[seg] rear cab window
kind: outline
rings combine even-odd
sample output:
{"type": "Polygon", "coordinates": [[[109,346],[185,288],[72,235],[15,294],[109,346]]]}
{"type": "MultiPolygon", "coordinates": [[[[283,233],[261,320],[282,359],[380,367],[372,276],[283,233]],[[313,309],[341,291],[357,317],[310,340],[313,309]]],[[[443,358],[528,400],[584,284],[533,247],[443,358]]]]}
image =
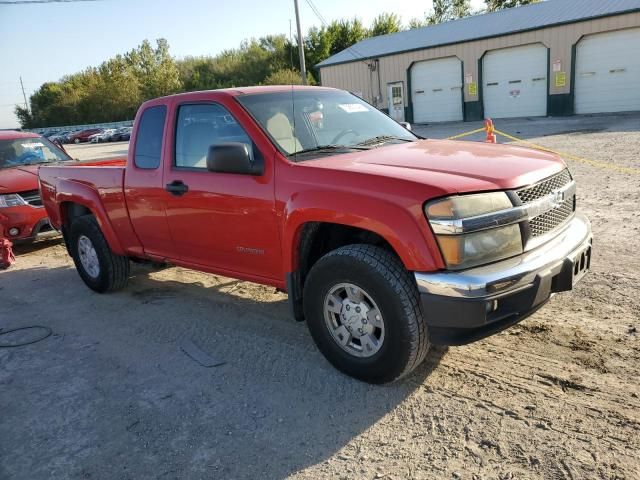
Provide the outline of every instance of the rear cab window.
{"type": "Polygon", "coordinates": [[[137,168],[146,169],[156,169],[160,166],[165,123],[167,108],[165,105],[156,105],[145,109],[141,116],[136,137],[134,163],[137,168]]]}

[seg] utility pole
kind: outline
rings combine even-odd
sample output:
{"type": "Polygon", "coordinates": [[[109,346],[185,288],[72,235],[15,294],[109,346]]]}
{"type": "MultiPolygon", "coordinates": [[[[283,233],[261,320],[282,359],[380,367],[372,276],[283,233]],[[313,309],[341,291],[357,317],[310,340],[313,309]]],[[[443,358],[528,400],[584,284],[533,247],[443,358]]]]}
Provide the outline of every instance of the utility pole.
{"type": "Polygon", "coordinates": [[[299,49],[300,67],[302,82],[303,85],[307,85],[307,79],[304,54],[304,50],[302,33],[300,19],[299,11],[298,0],[294,0],[296,18],[299,49]]]}
{"type": "Polygon", "coordinates": [[[20,82],[24,100],[25,108],[27,111],[28,113],[29,109],[23,83],[22,78],[20,75],[20,82]]]}

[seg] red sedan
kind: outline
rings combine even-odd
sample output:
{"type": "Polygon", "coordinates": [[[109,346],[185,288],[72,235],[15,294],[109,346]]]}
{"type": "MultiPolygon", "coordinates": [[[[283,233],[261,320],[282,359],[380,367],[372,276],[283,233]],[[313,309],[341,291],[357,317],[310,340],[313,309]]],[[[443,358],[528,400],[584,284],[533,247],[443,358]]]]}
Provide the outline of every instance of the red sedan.
{"type": "Polygon", "coordinates": [[[39,189],[38,178],[38,169],[40,165],[57,163],[72,160],[64,151],[42,136],[32,133],[12,131],[0,131],[0,237],[7,238],[13,242],[20,241],[32,241],[43,236],[56,234],[49,223],[46,212],[42,205],[39,189]]]}
{"type": "Polygon", "coordinates": [[[83,142],[88,142],[90,136],[102,131],[102,129],[98,128],[89,129],[83,130],[74,134],[69,137],[69,143],[73,143],[77,144],[83,142]]]}

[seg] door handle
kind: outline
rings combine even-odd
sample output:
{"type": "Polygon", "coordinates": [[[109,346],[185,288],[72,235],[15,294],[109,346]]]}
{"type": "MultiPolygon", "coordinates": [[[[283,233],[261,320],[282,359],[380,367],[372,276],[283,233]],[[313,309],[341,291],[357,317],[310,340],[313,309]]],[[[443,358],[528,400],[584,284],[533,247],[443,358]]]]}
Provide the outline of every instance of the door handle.
{"type": "Polygon", "coordinates": [[[174,180],[174,181],[166,185],[166,190],[172,194],[178,196],[180,196],[188,192],[189,189],[187,185],[182,182],[184,181],[178,180],[174,180]]]}

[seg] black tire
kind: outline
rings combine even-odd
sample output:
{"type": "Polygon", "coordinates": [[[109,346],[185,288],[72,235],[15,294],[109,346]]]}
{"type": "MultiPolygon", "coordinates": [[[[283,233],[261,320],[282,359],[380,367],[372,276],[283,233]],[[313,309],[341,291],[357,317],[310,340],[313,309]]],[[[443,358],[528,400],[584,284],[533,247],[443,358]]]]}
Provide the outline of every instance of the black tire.
{"type": "Polygon", "coordinates": [[[74,221],[70,230],[70,251],[79,275],[87,286],[93,290],[100,293],[119,290],[126,286],[130,272],[130,263],[128,257],[114,254],[111,250],[94,216],[88,215],[79,218],[74,221]],[[82,236],[89,239],[97,255],[99,266],[99,272],[97,276],[90,275],[83,265],[79,257],[79,241],[82,236]]]}
{"type": "Polygon", "coordinates": [[[379,247],[357,244],[339,248],[322,257],[312,268],[305,283],[303,301],[305,315],[311,335],[321,352],[336,368],[346,374],[366,382],[378,384],[394,381],[408,374],[423,361],[429,348],[428,331],[421,311],[417,287],[409,273],[395,256],[379,247]],[[343,283],[351,283],[363,289],[377,305],[384,320],[385,337],[379,350],[372,356],[363,358],[351,354],[344,350],[333,337],[325,320],[324,307],[326,297],[333,287],[343,283]]]}

